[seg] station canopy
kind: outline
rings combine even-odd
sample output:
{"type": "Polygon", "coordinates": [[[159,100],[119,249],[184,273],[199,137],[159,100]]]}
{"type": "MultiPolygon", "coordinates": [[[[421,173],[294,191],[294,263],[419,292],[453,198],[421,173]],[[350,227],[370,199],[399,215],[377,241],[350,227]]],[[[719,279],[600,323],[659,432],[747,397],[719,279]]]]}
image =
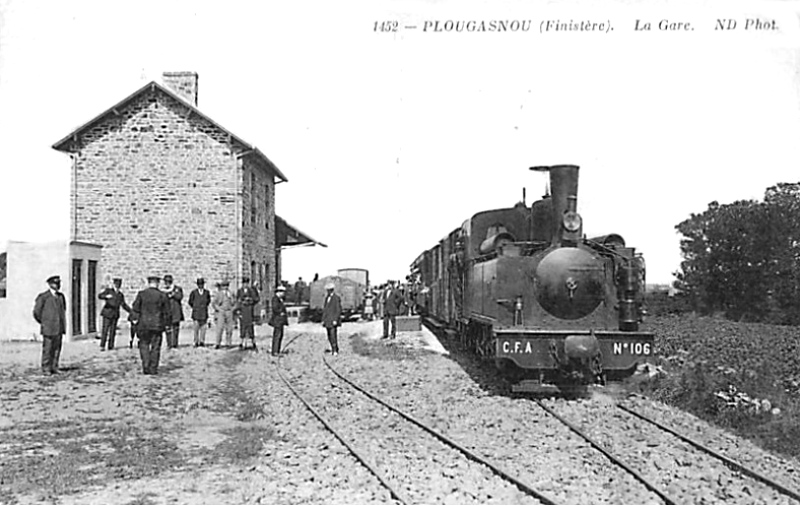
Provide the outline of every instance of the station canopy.
{"type": "Polygon", "coordinates": [[[289,224],[282,218],[276,215],[275,217],[276,227],[276,240],[278,247],[282,249],[303,246],[314,246],[318,245],[323,247],[327,247],[327,245],[316,240],[289,224]]]}

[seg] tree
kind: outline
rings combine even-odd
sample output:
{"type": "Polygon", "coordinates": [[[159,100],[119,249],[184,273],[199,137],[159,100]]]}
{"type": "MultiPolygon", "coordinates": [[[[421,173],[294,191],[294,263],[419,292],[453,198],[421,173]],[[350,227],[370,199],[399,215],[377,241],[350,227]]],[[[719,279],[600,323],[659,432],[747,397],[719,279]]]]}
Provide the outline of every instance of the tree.
{"type": "Polygon", "coordinates": [[[682,234],[681,249],[683,259],[680,270],[676,274],[675,287],[685,292],[695,309],[705,313],[721,310],[730,318],[781,323],[800,323],[800,206],[800,184],[781,183],[766,190],[764,202],[748,200],[722,205],[715,201],[701,214],[693,214],[675,227],[682,234]]]}

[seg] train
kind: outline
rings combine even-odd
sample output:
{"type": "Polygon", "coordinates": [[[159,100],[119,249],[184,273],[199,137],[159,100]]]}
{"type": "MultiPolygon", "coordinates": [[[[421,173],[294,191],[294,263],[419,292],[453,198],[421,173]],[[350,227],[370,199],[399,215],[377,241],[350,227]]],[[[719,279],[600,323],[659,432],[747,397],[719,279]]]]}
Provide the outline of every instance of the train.
{"type": "Polygon", "coordinates": [[[325,286],[331,282],[335,285],[334,291],[339,295],[341,300],[343,321],[363,313],[365,297],[369,288],[369,270],[361,268],[338,269],[337,275],[323,277],[311,283],[309,287],[309,304],[310,320],[320,322],[326,293],[325,286]]]}
{"type": "Polygon", "coordinates": [[[524,200],[509,208],[482,211],[474,215],[413,261],[409,278],[421,297],[421,311],[435,326],[452,329],[467,350],[487,360],[492,360],[499,371],[512,381],[514,391],[536,391],[541,387],[584,385],[618,381],[630,376],[654,355],[654,334],[639,328],[644,320],[645,259],[617,233],[588,238],[583,233],[583,220],[577,209],[579,165],[555,165],[530,169],[549,173],[549,192],[528,207],[524,200]]]}
{"type": "Polygon", "coordinates": [[[344,278],[349,279],[358,283],[368,289],[370,285],[369,280],[369,270],[362,268],[344,268],[337,271],[338,276],[344,278]]]}

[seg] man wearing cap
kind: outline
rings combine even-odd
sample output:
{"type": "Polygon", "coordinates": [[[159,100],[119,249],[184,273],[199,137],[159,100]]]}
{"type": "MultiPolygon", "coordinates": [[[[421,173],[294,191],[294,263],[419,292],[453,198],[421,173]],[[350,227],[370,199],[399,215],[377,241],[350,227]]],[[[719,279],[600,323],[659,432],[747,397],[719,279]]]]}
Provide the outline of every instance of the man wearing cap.
{"type": "Polygon", "coordinates": [[[255,305],[260,301],[259,294],[256,288],[250,284],[250,279],[246,276],[242,278],[242,287],[238,290],[236,299],[237,301],[237,310],[239,314],[240,322],[240,337],[241,341],[240,348],[245,349],[246,339],[250,339],[252,343],[253,349],[256,349],[254,330],[255,305]]]}
{"type": "Polygon", "coordinates": [[[173,279],[172,275],[166,274],[164,278],[165,285],[163,290],[169,299],[171,311],[171,319],[166,329],[167,343],[168,349],[173,349],[178,347],[178,341],[180,329],[180,322],[184,320],[182,305],[183,291],[180,286],[173,284],[173,279]]]}
{"type": "Polygon", "coordinates": [[[158,373],[162,335],[165,329],[171,324],[172,316],[169,297],[159,289],[160,276],[148,276],[148,287],[138,293],[132,307],[132,314],[137,330],[138,341],[143,370],[145,375],[154,375],[158,373]]]}
{"type": "Polygon", "coordinates": [[[65,315],[66,303],[64,295],[59,291],[61,283],[59,275],[48,277],[47,281],[49,288],[36,297],[33,312],[34,319],[40,324],[43,341],[41,364],[41,371],[46,374],[56,374],[60,372],[58,368],[63,336],[66,332],[66,319],[65,315]]]}
{"type": "Polygon", "coordinates": [[[287,313],[284,301],[285,289],[283,286],[278,286],[271,301],[271,316],[268,324],[273,327],[272,348],[271,352],[273,356],[278,356],[280,353],[284,330],[284,326],[288,325],[288,320],[287,313]]]}
{"type": "Polygon", "coordinates": [[[338,344],[338,327],[341,323],[341,302],[339,296],[334,292],[335,284],[331,281],[325,284],[326,294],[323,308],[322,321],[323,325],[326,329],[329,342],[331,346],[331,351],[332,355],[337,356],[339,351],[338,344]]]}
{"type": "Polygon", "coordinates": [[[107,345],[109,350],[113,350],[115,346],[115,339],[117,323],[120,315],[120,307],[130,314],[131,309],[125,301],[124,295],[121,291],[122,282],[122,278],[113,278],[113,285],[103,290],[97,297],[101,300],[105,300],[105,304],[101,312],[102,322],[100,347],[101,351],[105,351],[107,345]]]}
{"type": "Polygon", "coordinates": [[[229,289],[229,281],[223,281],[217,284],[218,289],[213,299],[212,304],[215,314],[216,336],[216,342],[215,349],[220,349],[223,331],[225,331],[226,343],[226,347],[232,346],[233,322],[233,314],[236,303],[229,289]]]}
{"type": "Polygon", "coordinates": [[[391,280],[385,294],[384,307],[383,330],[383,339],[390,337],[389,328],[391,324],[391,338],[396,339],[396,316],[401,313],[404,298],[400,291],[395,288],[395,282],[391,280]]]}
{"type": "Polygon", "coordinates": [[[192,309],[192,319],[194,323],[193,343],[195,347],[203,347],[204,345],[206,331],[208,320],[208,308],[211,302],[211,297],[209,292],[204,287],[204,278],[198,278],[196,282],[197,288],[190,293],[188,304],[192,309]]]}

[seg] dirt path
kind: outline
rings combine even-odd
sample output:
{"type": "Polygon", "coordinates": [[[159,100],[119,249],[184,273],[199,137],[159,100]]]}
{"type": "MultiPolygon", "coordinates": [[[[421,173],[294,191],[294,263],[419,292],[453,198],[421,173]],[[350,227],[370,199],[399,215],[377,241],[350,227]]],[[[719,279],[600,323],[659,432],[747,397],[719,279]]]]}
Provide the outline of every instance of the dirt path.
{"type": "MultiPolygon", "coordinates": [[[[55,376],[42,375],[38,368],[41,344],[34,342],[0,343],[0,503],[162,504],[300,503],[305,502],[348,503],[386,502],[388,498],[363,493],[363,484],[371,479],[357,471],[337,479],[335,487],[323,485],[327,468],[336,478],[337,452],[321,443],[304,410],[294,405],[274,372],[275,359],[267,352],[272,328],[265,325],[256,330],[260,352],[192,347],[190,330],[182,331],[179,350],[163,351],[158,377],[142,375],[137,349],[128,349],[125,335],[115,351],[100,353],[97,340],[65,343],[61,358],[62,374],[55,376]]],[[[303,336],[309,364],[318,362],[327,345],[322,327],[302,323],[288,329],[284,343],[303,336]]],[[[379,334],[380,326],[377,322],[366,324],[347,324],[342,330],[343,355],[349,348],[348,335],[379,334]]],[[[414,333],[403,337],[408,345],[423,348],[442,348],[425,333],[414,333]]]]}
{"type": "MultiPolygon", "coordinates": [[[[188,331],[181,334],[181,347],[175,351],[163,351],[159,376],[143,376],[137,350],[126,346],[101,354],[96,340],[65,344],[61,362],[64,372],[57,376],[43,376],[38,372],[39,343],[3,343],[0,348],[0,502],[30,503],[229,503],[258,502],[251,487],[240,487],[241,482],[253,482],[253,473],[263,477],[257,458],[292,444],[275,436],[267,406],[255,403],[240,391],[239,364],[254,356],[252,351],[193,348],[188,331]]],[[[266,347],[264,335],[270,327],[261,327],[259,345],[266,347]]],[[[268,353],[257,355],[260,365],[267,365],[268,353]]]]}

